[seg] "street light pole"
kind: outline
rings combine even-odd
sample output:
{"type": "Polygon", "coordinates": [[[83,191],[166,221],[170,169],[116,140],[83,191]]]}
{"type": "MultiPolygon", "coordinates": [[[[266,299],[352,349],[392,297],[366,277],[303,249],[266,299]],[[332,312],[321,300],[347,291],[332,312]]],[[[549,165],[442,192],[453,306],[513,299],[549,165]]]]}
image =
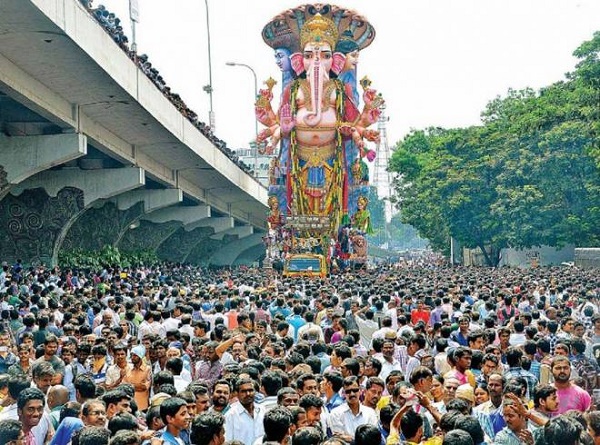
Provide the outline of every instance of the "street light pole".
{"type": "Polygon", "coordinates": [[[132,32],[132,36],[131,50],[134,54],[137,59],[137,51],[136,28],[136,24],[139,23],[139,7],[138,0],[129,0],[129,9],[131,24],[132,32]]]}
{"type": "Polygon", "coordinates": [[[215,130],[215,118],[213,108],[213,95],[212,72],[211,43],[209,12],[208,1],[209,0],[205,0],[206,18],[207,35],[208,57],[209,79],[209,84],[203,87],[204,91],[206,91],[209,95],[210,108],[209,113],[209,123],[211,131],[214,132],[215,130]]]}
{"type": "MultiPolygon", "coordinates": [[[[234,62],[226,62],[227,67],[228,66],[239,66],[244,67],[248,69],[252,72],[254,79],[254,95],[255,101],[258,94],[258,87],[257,76],[253,68],[250,66],[246,64],[234,62]]],[[[255,135],[258,136],[258,123],[255,119],[255,135]]]]}
{"type": "MultiPolygon", "coordinates": [[[[256,100],[258,93],[258,84],[257,77],[256,73],[252,67],[248,65],[243,63],[231,62],[226,62],[226,66],[239,66],[244,67],[248,69],[252,72],[254,79],[254,100],[256,100]]],[[[255,177],[258,177],[258,141],[256,144],[254,151],[254,167],[255,177]]],[[[255,126],[255,137],[258,138],[258,122],[255,118],[254,122],[255,126]]]]}

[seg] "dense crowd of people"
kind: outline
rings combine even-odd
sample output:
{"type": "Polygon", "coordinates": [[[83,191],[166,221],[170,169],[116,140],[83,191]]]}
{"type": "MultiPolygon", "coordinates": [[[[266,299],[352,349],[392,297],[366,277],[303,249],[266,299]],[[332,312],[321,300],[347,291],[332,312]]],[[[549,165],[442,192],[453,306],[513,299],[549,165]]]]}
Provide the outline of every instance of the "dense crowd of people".
{"type": "Polygon", "coordinates": [[[600,414],[598,410],[598,350],[600,346],[599,272],[571,268],[507,269],[450,268],[437,265],[395,264],[314,280],[285,278],[261,269],[207,270],[185,265],[162,264],[151,267],[86,271],[25,267],[19,262],[2,267],[0,294],[0,444],[77,445],[133,444],[210,445],[230,444],[361,445],[411,443],[433,445],[551,445],[600,444],[600,414]]]}
{"type": "Polygon", "coordinates": [[[129,39],[125,34],[120,20],[113,12],[109,12],[104,5],[100,4],[96,7],[93,6],[93,0],[80,0],[81,3],[89,10],[91,14],[128,56],[154,84],[162,93],[178,110],[186,118],[216,147],[234,162],[243,170],[249,174],[253,173],[251,167],[240,160],[235,151],[228,147],[226,142],[215,135],[209,125],[199,120],[197,114],[187,106],[179,94],[173,92],[155,67],[153,67],[146,54],[139,55],[131,49],[129,39]]]}
{"type": "MultiPolygon", "coordinates": [[[[600,445],[600,309],[600,276],[597,271],[572,268],[498,269],[462,268],[419,262],[391,264],[329,276],[325,279],[283,278],[272,271],[249,268],[211,270],[180,264],[162,264],[130,268],[110,267],[96,271],[24,266],[19,260],[13,265],[4,264],[0,273],[0,445],[240,445],[401,445],[600,445]]],[[[103,6],[93,7],[90,0],[79,0],[165,96],[218,148],[237,162],[235,155],[169,87],[145,56],[131,51],[118,18],[103,6]]]]}

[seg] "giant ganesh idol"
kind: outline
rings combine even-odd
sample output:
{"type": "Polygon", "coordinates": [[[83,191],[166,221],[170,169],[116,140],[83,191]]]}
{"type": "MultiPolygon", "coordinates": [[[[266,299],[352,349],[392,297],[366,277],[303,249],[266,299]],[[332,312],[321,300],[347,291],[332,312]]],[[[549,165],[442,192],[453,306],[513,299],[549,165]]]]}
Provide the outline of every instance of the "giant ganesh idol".
{"type": "MultiPolygon", "coordinates": [[[[378,132],[367,128],[377,121],[383,100],[370,86],[370,81],[364,77],[360,82],[362,89],[362,105],[358,103],[360,95],[357,90],[356,73],[359,52],[373,41],[375,34],[371,25],[356,12],[327,4],[303,5],[283,12],[263,28],[263,40],[276,51],[277,58],[288,53],[292,77],[284,86],[277,111],[272,107],[274,79],[266,82],[267,88],[260,91],[255,108],[257,120],[267,127],[259,133],[258,142],[264,144],[266,154],[275,154],[279,147],[279,157],[274,163],[280,167],[272,170],[275,177],[271,178],[269,194],[277,197],[284,215],[292,217],[319,217],[328,221],[327,237],[335,238],[341,225],[350,225],[355,212],[359,211],[358,198],[366,194],[368,183],[368,169],[363,160],[373,161],[376,152],[368,149],[364,141],[378,142],[378,132]]],[[[304,236],[315,236],[309,230],[304,236]]]]}

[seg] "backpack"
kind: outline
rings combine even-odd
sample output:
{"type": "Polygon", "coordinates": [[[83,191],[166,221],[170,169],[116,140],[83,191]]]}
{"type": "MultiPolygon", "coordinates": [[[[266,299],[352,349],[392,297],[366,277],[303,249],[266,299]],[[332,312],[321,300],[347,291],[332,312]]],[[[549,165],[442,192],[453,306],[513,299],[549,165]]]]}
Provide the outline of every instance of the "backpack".
{"type": "Polygon", "coordinates": [[[585,357],[583,357],[578,360],[574,362],[574,368],[582,382],[581,387],[590,393],[597,388],[598,373],[597,368],[590,360],[585,357]]]}

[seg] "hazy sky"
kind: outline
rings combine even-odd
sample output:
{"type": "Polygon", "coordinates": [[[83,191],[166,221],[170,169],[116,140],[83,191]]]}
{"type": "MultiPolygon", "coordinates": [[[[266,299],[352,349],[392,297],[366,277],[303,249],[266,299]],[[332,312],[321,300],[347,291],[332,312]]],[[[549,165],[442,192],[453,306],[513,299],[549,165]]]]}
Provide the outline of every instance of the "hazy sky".
{"type": "MultiPolygon", "coordinates": [[[[600,30],[600,0],[342,0],[334,4],[354,9],[366,17],[375,27],[376,37],[372,45],[361,52],[357,78],[368,75],[373,82],[372,86],[385,96],[389,120],[388,137],[391,146],[411,129],[432,126],[454,127],[478,124],[481,111],[489,100],[506,93],[508,88],[541,87],[563,78],[565,73],[573,69],[577,60],[570,55],[581,42],[591,38],[594,31],[600,30]]],[[[214,112],[216,116],[216,134],[233,148],[246,146],[254,134],[253,96],[255,81],[247,68],[225,66],[228,61],[248,64],[256,70],[259,86],[271,75],[280,82],[280,73],[274,62],[273,51],[262,41],[261,32],[264,25],[278,12],[307,2],[284,0],[208,0],[210,18],[214,112]]],[[[209,81],[205,1],[201,0],[140,0],[140,22],[137,26],[138,52],[146,54],[168,83],[204,121],[208,123],[209,97],[201,88],[209,81]]],[[[129,37],[128,0],[95,0],[95,5],[102,3],[122,19],[129,37]]]]}

